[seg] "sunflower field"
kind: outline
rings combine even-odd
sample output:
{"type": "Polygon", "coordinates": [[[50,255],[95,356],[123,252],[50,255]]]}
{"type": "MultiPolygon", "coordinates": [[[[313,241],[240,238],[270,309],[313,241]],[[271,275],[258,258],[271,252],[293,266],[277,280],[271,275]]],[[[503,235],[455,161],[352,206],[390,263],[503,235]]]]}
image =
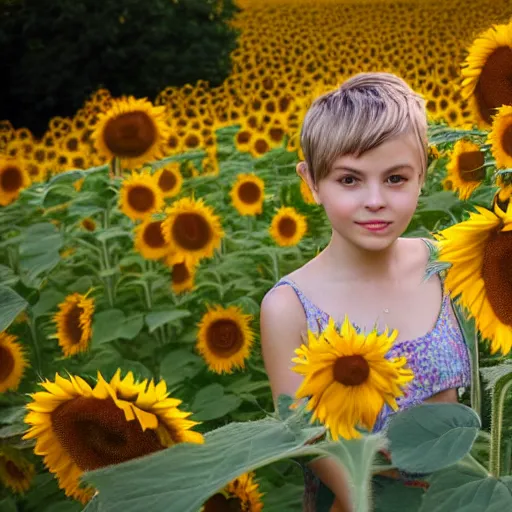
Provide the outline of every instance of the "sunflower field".
{"type": "Polygon", "coordinates": [[[512,510],[512,365],[512,5],[506,0],[363,0],[237,0],[239,10],[232,24],[241,33],[232,57],[233,73],[215,88],[205,81],[165,88],[153,99],[114,95],[100,87],[72,118],[52,117],[45,134],[37,139],[28,129],[0,120],[0,512],[150,511],[159,512],[289,512],[301,510],[303,482],[300,460],[330,453],[347,466],[358,512],[486,510],[512,510]],[[448,270],[447,285],[456,300],[458,318],[471,345],[473,384],[456,406],[423,406],[399,415],[390,432],[395,465],[410,472],[431,474],[429,491],[370,480],[377,467],[388,469],[389,461],[378,459],[387,441],[377,434],[336,441],[337,434],[315,444],[326,430],[292,397],[280,397],[278,411],[274,407],[259,345],[258,315],[262,297],[279,279],[314,257],[330,241],[330,227],[307,186],[295,173],[302,156],[299,141],[301,121],[313,99],[361,71],[388,71],[400,76],[425,97],[430,118],[428,176],[406,236],[438,238],[440,249],[430,265],[448,270]]]}

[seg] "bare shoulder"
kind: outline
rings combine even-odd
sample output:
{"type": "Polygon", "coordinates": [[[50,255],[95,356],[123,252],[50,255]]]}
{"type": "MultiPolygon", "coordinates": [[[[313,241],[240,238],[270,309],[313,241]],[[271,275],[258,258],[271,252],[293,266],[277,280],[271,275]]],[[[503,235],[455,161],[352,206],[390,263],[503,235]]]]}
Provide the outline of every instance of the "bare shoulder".
{"type": "Polygon", "coordinates": [[[294,326],[295,330],[298,326],[305,321],[305,317],[302,306],[295,292],[291,286],[287,285],[283,285],[272,289],[265,295],[261,303],[260,314],[260,322],[272,325],[277,323],[276,327],[283,326],[294,326]]]}
{"type": "Polygon", "coordinates": [[[434,250],[436,246],[436,242],[430,239],[416,238],[403,238],[402,240],[404,271],[409,272],[413,271],[424,272],[426,266],[429,261],[431,254],[429,244],[434,250]]]}

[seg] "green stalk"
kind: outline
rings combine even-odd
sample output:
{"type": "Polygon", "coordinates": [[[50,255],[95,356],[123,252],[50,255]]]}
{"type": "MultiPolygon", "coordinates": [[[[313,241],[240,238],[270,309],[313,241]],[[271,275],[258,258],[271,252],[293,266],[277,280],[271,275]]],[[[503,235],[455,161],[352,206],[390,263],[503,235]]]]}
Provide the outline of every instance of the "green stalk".
{"type": "Polygon", "coordinates": [[[475,338],[473,350],[471,354],[471,370],[472,374],[471,391],[471,397],[470,397],[472,409],[481,417],[481,386],[480,381],[479,358],[479,339],[478,330],[475,329],[475,338]]]}
{"type": "Polygon", "coordinates": [[[41,353],[37,336],[36,322],[36,318],[34,318],[32,314],[28,314],[28,323],[30,331],[35,361],[35,367],[39,376],[41,376],[43,372],[42,373],[41,358],[41,353]]]}
{"type": "Polygon", "coordinates": [[[274,280],[276,282],[279,280],[280,276],[279,262],[278,259],[277,252],[275,249],[271,249],[271,257],[273,266],[274,280]]]}
{"type": "Polygon", "coordinates": [[[501,474],[501,446],[503,419],[503,414],[506,396],[509,389],[512,385],[512,378],[505,376],[497,382],[494,388],[492,396],[491,427],[490,455],[489,460],[489,469],[491,473],[495,478],[499,478],[501,474]]]}
{"type": "MultiPolygon", "coordinates": [[[[107,298],[110,308],[114,308],[114,293],[112,280],[112,276],[108,275],[103,278],[104,286],[106,292],[107,298]]],[[[108,250],[107,241],[103,241],[101,244],[101,247],[103,259],[103,270],[110,271],[112,267],[111,267],[109,255],[108,250]]],[[[108,229],[110,224],[109,216],[110,212],[109,208],[104,209],[103,226],[104,229],[108,229]]]]}

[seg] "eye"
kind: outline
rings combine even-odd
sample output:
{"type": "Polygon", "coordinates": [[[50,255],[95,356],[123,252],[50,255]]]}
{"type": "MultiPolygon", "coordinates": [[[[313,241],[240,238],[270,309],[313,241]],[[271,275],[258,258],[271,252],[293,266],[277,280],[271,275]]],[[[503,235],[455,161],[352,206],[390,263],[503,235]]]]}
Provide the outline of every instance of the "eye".
{"type": "Polygon", "coordinates": [[[392,175],[388,177],[388,181],[392,184],[398,184],[404,181],[408,181],[403,176],[399,175],[392,175]]]}
{"type": "Polygon", "coordinates": [[[355,177],[351,176],[344,176],[338,180],[338,182],[344,185],[350,186],[355,184],[357,180],[356,179],[355,177]]]}

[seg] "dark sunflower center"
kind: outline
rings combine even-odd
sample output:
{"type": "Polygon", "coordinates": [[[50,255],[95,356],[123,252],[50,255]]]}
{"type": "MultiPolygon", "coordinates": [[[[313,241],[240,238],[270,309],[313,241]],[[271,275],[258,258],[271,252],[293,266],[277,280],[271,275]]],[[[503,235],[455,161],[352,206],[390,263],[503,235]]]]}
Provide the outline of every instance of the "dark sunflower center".
{"type": "Polygon", "coordinates": [[[164,169],[159,177],[158,184],[159,188],[164,192],[166,192],[173,189],[177,182],[175,175],[171,171],[164,169]]]}
{"type": "Polygon", "coordinates": [[[460,176],[461,179],[466,182],[481,182],[486,176],[485,168],[483,167],[484,163],[484,154],[480,151],[463,152],[458,158],[458,164],[460,176]]]}
{"type": "Polygon", "coordinates": [[[20,481],[25,479],[25,475],[23,471],[12,461],[8,460],[5,464],[5,468],[10,477],[15,480],[20,481]]]}
{"type": "Polygon", "coordinates": [[[239,497],[232,497],[226,498],[223,494],[218,493],[209,498],[205,504],[203,512],[243,512],[242,503],[239,497]]]}
{"type": "Polygon", "coordinates": [[[512,327],[512,266],[510,265],[512,250],[512,232],[496,232],[490,236],[486,244],[483,255],[483,261],[481,273],[484,283],[486,294],[496,317],[507,326],[512,327]]]}
{"type": "Polygon", "coordinates": [[[14,370],[15,362],[14,358],[11,352],[7,347],[0,345],[0,382],[7,380],[10,376],[14,370]]]}
{"type": "Polygon", "coordinates": [[[144,230],[143,237],[144,242],[150,247],[155,248],[160,248],[165,246],[166,244],[165,240],[162,234],[161,227],[162,221],[155,221],[148,224],[144,230]]]}
{"type": "Polygon", "coordinates": [[[148,429],[144,431],[137,420],[127,421],[123,411],[117,407],[112,399],[100,399],[89,397],[79,397],[62,404],[51,413],[52,429],[62,447],[81,470],[92,470],[109,465],[116,464],[152,453],[164,448],[160,443],[154,430],[148,429]]]}
{"type": "Polygon", "coordinates": [[[131,158],[141,156],[155,144],[157,136],[156,129],[153,121],[147,113],[139,111],[120,114],[107,122],[104,130],[103,137],[105,144],[114,155],[123,158],[131,158]]]}
{"type": "Polygon", "coordinates": [[[96,226],[95,222],[93,220],[89,219],[84,219],[82,224],[85,229],[92,232],[93,231],[95,230],[96,226]]]}
{"type": "Polygon", "coordinates": [[[269,135],[273,142],[279,142],[283,139],[284,135],[284,130],[281,128],[271,128],[269,131],[269,135]]]}
{"type": "Polygon", "coordinates": [[[357,386],[363,384],[369,376],[370,368],[365,358],[359,355],[353,355],[351,356],[342,356],[337,359],[333,367],[333,376],[336,381],[346,386],[357,386]]]}
{"type": "Polygon", "coordinates": [[[295,220],[289,217],[283,217],[278,224],[278,230],[281,236],[288,238],[290,238],[294,236],[297,230],[297,224],[295,220]]]}
{"type": "Polygon", "coordinates": [[[82,308],[76,305],[73,305],[72,309],[67,313],[65,321],[65,328],[66,334],[72,344],[79,344],[81,340],[83,332],[83,328],[80,324],[80,317],[83,312],[82,308]]]}
{"type": "Polygon", "coordinates": [[[256,203],[260,200],[261,196],[261,190],[259,186],[255,183],[251,182],[242,183],[238,189],[238,195],[241,201],[247,204],[252,204],[256,203]]]}
{"type": "Polygon", "coordinates": [[[492,120],[492,116],[496,114],[496,109],[504,105],[512,105],[512,49],[507,46],[501,46],[496,49],[487,59],[482,69],[475,91],[475,96],[481,116],[491,125],[492,120]]]}
{"type": "Polygon", "coordinates": [[[263,139],[258,139],[255,143],[255,149],[258,154],[262,154],[266,153],[269,149],[269,146],[267,142],[263,139]]]}
{"type": "Polygon", "coordinates": [[[242,144],[248,143],[250,139],[250,133],[247,131],[239,131],[237,135],[237,141],[242,144]]]}
{"type": "Polygon", "coordinates": [[[172,266],[172,282],[175,284],[180,284],[184,282],[189,279],[190,275],[189,271],[185,263],[178,263],[172,266]]]}
{"type": "MultiPolygon", "coordinates": [[[[512,124],[510,124],[504,131],[502,137],[501,142],[503,149],[508,156],[512,157],[512,124]]],[[[512,123],[512,115],[510,118],[510,122],[512,123]]]]}
{"type": "Polygon", "coordinates": [[[23,183],[21,170],[15,166],[8,166],[0,175],[0,189],[6,191],[7,193],[14,192],[20,189],[23,183]]]}
{"type": "Polygon", "coordinates": [[[155,202],[155,198],[154,194],[152,190],[145,186],[140,185],[130,188],[127,197],[130,207],[139,212],[144,212],[149,211],[153,207],[155,202]]]}
{"type": "Polygon", "coordinates": [[[243,345],[243,335],[239,327],[234,321],[227,319],[222,319],[214,322],[209,326],[206,337],[208,346],[213,353],[218,356],[227,358],[237,353],[243,345]]]}
{"type": "Polygon", "coordinates": [[[210,226],[207,221],[202,215],[195,213],[183,213],[178,215],[172,227],[173,239],[182,247],[187,250],[199,250],[206,246],[211,239],[212,234],[210,226]]]}

